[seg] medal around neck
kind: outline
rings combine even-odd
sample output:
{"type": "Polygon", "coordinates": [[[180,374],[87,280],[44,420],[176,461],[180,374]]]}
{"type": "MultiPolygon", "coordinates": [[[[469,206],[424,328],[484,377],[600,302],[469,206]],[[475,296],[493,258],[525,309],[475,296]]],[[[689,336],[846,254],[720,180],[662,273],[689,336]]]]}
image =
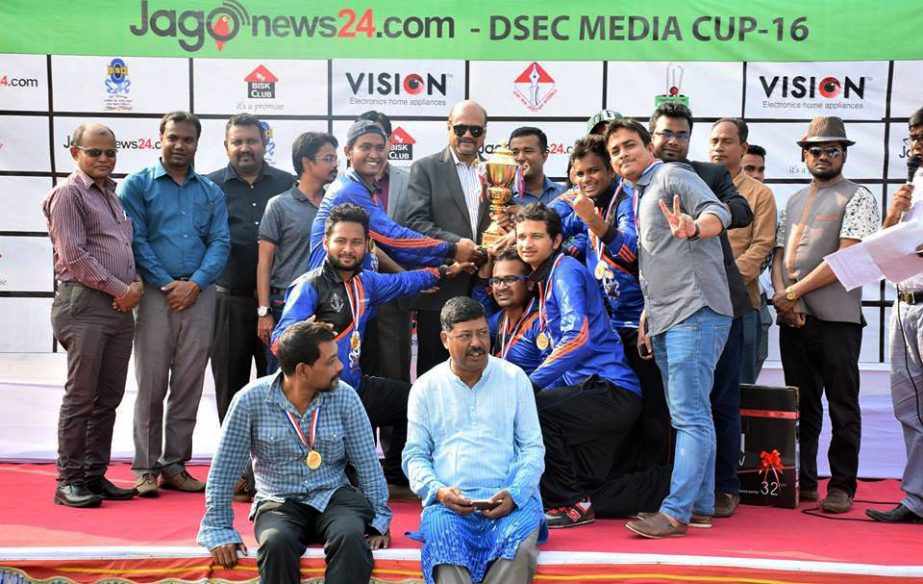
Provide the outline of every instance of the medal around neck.
{"type": "Polygon", "coordinates": [[[321,465],[323,460],[321,454],[316,450],[311,449],[308,453],[305,459],[305,463],[309,469],[313,470],[317,470],[321,465]]]}
{"type": "Polygon", "coordinates": [[[547,349],[549,345],[549,341],[547,336],[543,330],[537,335],[536,340],[536,345],[539,349],[543,351],[547,349]]]}

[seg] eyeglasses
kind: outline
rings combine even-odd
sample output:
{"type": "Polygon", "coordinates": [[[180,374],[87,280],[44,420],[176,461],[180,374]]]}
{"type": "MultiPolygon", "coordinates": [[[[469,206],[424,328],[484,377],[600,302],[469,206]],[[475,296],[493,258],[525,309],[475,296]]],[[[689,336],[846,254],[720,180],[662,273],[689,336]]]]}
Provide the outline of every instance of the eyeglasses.
{"type": "Polygon", "coordinates": [[[88,148],[80,146],[74,146],[78,149],[84,152],[88,156],[92,158],[97,158],[105,154],[106,157],[111,158],[115,158],[117,155],[117,149],[108,149],[88,148]]]}
{"type": "Polygon", "coordinates": [[[904,145],[909,146],[915,142],[923,142],[923,133],[919,134],[910,134],[909,137],[903,139],[904,145]]]}
{"type": "Polygon", "coordinates": [[[660,136],[666,140],[670,140],[674,138],[680,142],[687,142],[690,138],[690,133],[684,131],[675,133],[668,130],[657,132],[652,132],[656,135],[660,136]]]}
{"type": "Polygon", "coordinates": [[[495,287],[511,286],[518,282],[523,282],[528,280],[528,276],[522,275],[512,275],[514,276],[494,277],[488,279],[490,286],[495,287]]]}
{"type": "Polygon", "coordinates": [[[815,147],[817,146],[805,149],[813,158],[819,158],[822,154],[827,155],[828,158],[833,159],[839,158],[843,152],[839,147],[815,147]]]}
{"type": "Polygon", "coordinates": [[[323,157],[314,159],[315,162],[322,162],[329,165],[333,165],[338,164],[338,157],[333,155],[328,155],[323,157]]]}
{"type": "Polygon", "coordinates": [[[488,329],[482,329],[471,333],[473,332],[464,332],[454,336],[453,340],[457,341],[463,344],[470,344],[475,337],[482,341],[489,339],[490,334],[488,329]]]}
{"type": "Polygon", "coordinates": [[[477,138],[483,135],[485,131],[485,127],[472,125],[458,124],[451,127],[456,137],[463,137],[467,132],[471,133],[472,137],[477,138]]]}

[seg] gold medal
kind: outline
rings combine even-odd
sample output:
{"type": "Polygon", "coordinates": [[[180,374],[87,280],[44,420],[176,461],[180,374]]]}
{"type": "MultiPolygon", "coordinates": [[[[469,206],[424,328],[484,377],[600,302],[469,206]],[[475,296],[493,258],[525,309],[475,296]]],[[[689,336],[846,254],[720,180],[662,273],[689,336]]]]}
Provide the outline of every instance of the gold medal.
{"type": "Polygon", "coordinates": [[[318,451],[311,449],[305,459],[305,463],[309,469],[314,470],[318,469],[322,463],[322,455],[318,451]]]}
{"type": "Polygon", "coordinates": [[[549,345],[549,340],[544,331],[542,331],[537,335],[536,340],[536,345],[539,349],[543,351],[547,349],[549,345]]]}
{"type": "Polygon", "coordinates": [[[351,336],[350,343],[351,349],[354,351],[359,351],[361,344],[361,339],[358,330],[354,330],[351,336]]]}
{"type": "Polygon", "coordinates": [[[594,273],[596,279],[601,280],[606,276],[607,267],[604,261],[600,260],[597,264],[595,268],[594,273]]]}

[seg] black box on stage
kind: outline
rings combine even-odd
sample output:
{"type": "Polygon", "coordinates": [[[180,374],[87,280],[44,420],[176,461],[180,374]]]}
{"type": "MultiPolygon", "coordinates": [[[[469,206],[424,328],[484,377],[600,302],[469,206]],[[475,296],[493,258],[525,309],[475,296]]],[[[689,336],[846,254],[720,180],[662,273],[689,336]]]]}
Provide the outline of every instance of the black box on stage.
{"type": "Polygon", "coordinates": [[[796,508],[799,502],[798,468],[799,462],[798,439],[798,389],[794,387],[772,387],[741,384],[741,449],[740,466],[738,472],[741,483],[741,502],[752,505],[796,508]]]}

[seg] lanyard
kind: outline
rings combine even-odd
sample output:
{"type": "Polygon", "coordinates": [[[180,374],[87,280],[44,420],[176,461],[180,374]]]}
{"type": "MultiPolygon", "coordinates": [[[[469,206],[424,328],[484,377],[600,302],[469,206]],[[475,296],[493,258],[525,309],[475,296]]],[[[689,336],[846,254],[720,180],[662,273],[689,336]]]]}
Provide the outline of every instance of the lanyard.
{"type": "MultiPolygon", "coordinates": [[[[618,199],[624,185],[620,183],[617,189],[613,194],[605,214],[603,215],[603,219],[606,224],[609,224],[615,203],[618,199]]],[[[604,245],[602,239],[595,234],[595,233],[588,229],[589,234],[593,241],[595,249],[597,253],[597,258],[602,262],[604,258],[604,245]]]]}
{"type": "Polygon", "coordinates": [[[353,323],[354,335],[359,335],[359,323],[361,315],[361,296],[358,282],[359,278],[358,273],[351,278],[349,282],[344,282],[346,292],[351,313],[351,318],[353,323]]]}
{"type": "Polygon", "coordinates": [[[542,331],[546,330],[548,316],[547,318],[546,299],[551,295],[553,288],[553,279],[554,273],[565,255],[561,253],[554,262],[547,278],[547,286],[543,287],[541,282],[539,282],[539,311],[540,327],[542,331]]]}
{"type": "Polygon", "coordinates": [[[532,298],[521,316],[512,329],[509,329],[508,317],[505,314],[501,326],[501,335],[500,358],[505,359],[510,349],[522,335],[517,333],[525,320],[526,320],[532,311],[536,298],[532,298]],[[509,334],[510,339],[507,342],[507,334],[509,334]]]}
{"type": "Polygon", "coordinates": [[[308,451],[313,451],[316,437],[316,432],[319,416],[320,406],[318,406],[313,413],[310,431],[310,443],[305,436],[293,414],[290,411],[286,411],[288,419],[295,430],[300,440],[308,451]]]}

